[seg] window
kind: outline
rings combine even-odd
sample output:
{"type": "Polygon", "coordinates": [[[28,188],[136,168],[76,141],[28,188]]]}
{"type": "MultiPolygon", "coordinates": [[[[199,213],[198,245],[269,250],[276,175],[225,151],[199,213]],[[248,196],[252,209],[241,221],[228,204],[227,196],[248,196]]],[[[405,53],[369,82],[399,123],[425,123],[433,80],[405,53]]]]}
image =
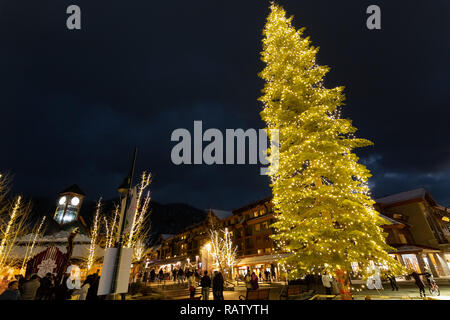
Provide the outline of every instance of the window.
{"type": "Polygon", "coordinates": [[[258,249],[258,254],[261,255],[262,255],[264,251],[262,250],[264,249],[258,249]]]}
{"type": "Polygon", "coordinates": [[[271,252],[271,248],[265,248],[265,252],[266,254],[270,254],[271,252]]]}
{"type": "Polygon", "coordinates": [[[256,224],[254,227],[256,232],[259,232],[261,229],[261,225],[260,224],[256,224]]]}

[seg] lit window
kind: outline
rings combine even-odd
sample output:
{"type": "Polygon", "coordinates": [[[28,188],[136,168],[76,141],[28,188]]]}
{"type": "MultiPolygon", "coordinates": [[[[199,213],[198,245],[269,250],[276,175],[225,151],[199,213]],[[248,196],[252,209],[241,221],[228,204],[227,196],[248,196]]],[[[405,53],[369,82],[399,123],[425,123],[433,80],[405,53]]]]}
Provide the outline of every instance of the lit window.
{"type": "Polygon", "coordinates": [[[66,202],[66,197],[64,196],[62,197],[61,197],[59,201],[59,205],[64,205],[66,202]]]}
{"type": "Polygon", "coordinates": [[[80,204],[80,199],[77,197],[73,197],[71,200],[71,204],[74,206],[78,206],[79,202],[80,204]]]}

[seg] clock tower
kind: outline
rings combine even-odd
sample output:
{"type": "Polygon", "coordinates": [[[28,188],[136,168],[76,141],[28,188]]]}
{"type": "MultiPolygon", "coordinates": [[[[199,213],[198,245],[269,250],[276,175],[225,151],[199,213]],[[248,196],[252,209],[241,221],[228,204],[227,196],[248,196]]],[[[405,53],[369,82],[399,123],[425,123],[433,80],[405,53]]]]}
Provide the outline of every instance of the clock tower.
{"type": "Polygon", "coordinates": [[[81,206],[83,200],[85,196],[84,192],[76,185],[73,185],[68,188],[60,192],[59,195],[58,202],[54,218],[55,221],[62,225],[73,222],[77,219],[81,206]]]}

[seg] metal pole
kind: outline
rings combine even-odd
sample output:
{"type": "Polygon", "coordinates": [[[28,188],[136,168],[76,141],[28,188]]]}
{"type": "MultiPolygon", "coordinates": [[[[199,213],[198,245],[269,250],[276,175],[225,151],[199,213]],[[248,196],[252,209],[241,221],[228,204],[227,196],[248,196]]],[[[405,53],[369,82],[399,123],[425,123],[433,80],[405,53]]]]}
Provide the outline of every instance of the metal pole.
{"type": "Polygon", "coordinates": [[[111,294],[115,294],[117,287],[118,278],[119,274],[120,262],[122,253],[123,239],[123,233],[125,225],[126,213],[129,206],[129,200],[130,202],[129,196],[132,185],[133,177],[134,175],[135,165],[137,154],[137,148],[135,148],[132,163],[129,174],[127,178],[127,191],[125,197],[125,208],[121,213],[119,229],[119,236],[118,249],[115,261],[115,265],[113,275],[113,280],[111,288],[111,294]]]}

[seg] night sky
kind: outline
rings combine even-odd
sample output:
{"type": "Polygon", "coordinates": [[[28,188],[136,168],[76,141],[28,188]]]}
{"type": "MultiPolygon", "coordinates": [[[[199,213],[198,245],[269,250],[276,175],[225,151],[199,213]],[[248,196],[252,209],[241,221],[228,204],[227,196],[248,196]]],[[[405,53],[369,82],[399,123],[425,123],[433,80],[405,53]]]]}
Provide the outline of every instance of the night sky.
{"type": "MultiPolygon", "coordinates": [[[[72,0],[0,0],[0,120],[1,140],[0,171],[9,171],[14,177],[13,191],[30,196],[56,197],[57,192],[74,183],[78,184],[91,200],[114,197],[128,169],[134,146],[139,148],[137,171],[150,170],[153,174],[152,199],[162,203],[184,202],[200,208],[234,209],[270,195],[269,178],[259,175],[260,165],[173,165],[170,158],[172,148],[176,143],[170,141],[172,130],[186,128],[193,133],[193,120],[202,120],[204,129],[264,128],[259,115],[262,105],[257,101],[264,83],[256,74],[264,68],[260,58],[262,32],[269,9],[269,0],[224,1],[72,0]],[[73,31],[66,29],[66,9],[71,3],[81,6],[82,29],[73,31]]],[[[450,206],[449,80],[450,68],[450,2],[446,0],[420,1],[377,1],[293,0],[279,1],[293,18],[296,27],[305,27],[314,45],[321,47],[317,61],[332,68],[325,81],[327,87],[344,85],[347,98],[343,116],[351,118],[358,129],[357,135],[373,141],[376,145],[357,152],[374,175],[370,181],[374,198],[419,187],[426,187],[440,204],[450,206]],[[382,30],[368,30],[366,9],[369,4],[378,4],[382,11],[382,30]]]]}

